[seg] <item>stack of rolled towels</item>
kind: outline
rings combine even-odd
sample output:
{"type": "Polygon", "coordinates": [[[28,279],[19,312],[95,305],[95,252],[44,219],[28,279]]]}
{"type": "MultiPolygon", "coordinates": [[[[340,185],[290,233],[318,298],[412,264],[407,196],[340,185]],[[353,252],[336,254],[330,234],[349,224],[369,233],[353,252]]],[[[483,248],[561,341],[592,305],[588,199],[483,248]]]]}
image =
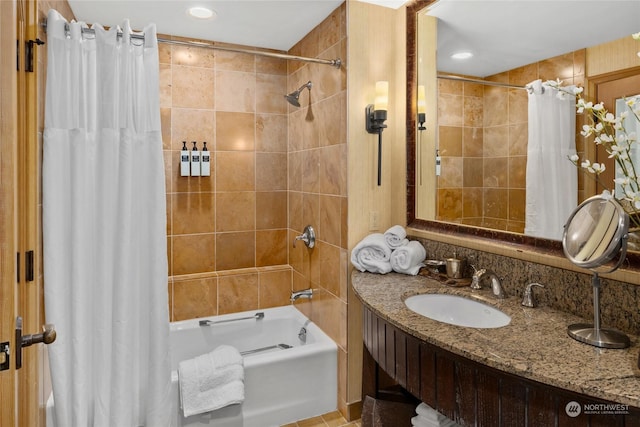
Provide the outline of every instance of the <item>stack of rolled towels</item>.
{"type": "Polygon", "coordinates": [[[459,424],[441,414],[425,403],[421,403],[417,406],[416,411],[417,415],[411,419],[412,427],[459,427],[459,424]]]}
{"type": "Polygon", "coordinates": [[[351,262],[359,271],[383,274],[393,271],[404,274],[417,275],[426,257],[426,251],[420,242],[408,240],[406,230],[401,225],[395,225],[383,233],[374,233],[367,236],[355,246],[351,254],[351,262]]]}

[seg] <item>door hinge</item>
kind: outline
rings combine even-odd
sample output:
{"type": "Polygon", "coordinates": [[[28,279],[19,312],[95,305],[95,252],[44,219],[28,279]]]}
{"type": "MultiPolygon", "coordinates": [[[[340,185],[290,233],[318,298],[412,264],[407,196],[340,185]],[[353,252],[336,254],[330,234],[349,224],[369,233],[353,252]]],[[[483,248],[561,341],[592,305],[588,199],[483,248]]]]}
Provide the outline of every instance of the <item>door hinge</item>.
{"type": "Polygon", "coordinates": [[[25,279],[28,283],[34,281],[34,250],[30,250],[25,252],[25,279]]]}
{"type": "Polygon", "coordinates": [[[34,45],[43,45],[45,42],[37,38],[34,40],[28,40],[25,44],[25,72],[34,72],[34,45]]]}

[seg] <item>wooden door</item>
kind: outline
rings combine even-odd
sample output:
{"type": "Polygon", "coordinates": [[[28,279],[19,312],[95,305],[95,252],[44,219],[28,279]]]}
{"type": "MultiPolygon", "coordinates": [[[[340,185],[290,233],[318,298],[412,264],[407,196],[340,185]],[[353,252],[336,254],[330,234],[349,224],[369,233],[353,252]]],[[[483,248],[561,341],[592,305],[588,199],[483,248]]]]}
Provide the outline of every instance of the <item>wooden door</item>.
{"type": "MultiPolygon", "coordinates": [[[[15,318],[17,298],[16,285],[16,257],[17,249],[16,210],[15,198],[17,183],[16,171],[17,155],[17,102],[16,39],[17,5],[16,0],[0,1],[0,176],[0,343],[9,343],[9,368],[0,371],[0,427],[13,427],[17,425],[16,413],[16,372],[13,357],[15,346],[15,318]]],[[[1,360],[7,356],[0,355],[1,360]]]]}
{"type": "MultiPolygon", "coordinates": [[[[617,99],[636,95],[640,94],[640,66],[633,69],[627,70],[592,79],[592,81],[595,85],[595,94],[598,102],[603,102],[606,109],[611,112],[615,112],[615,104],[617,99]]],[[[606,171],[601,175],[601,179],[612,191],[614,186],[613,181],[615,177],[615,163],[613,159],[608,159],[608,154],[601,146],[596,151],[595,161],[606,165],[606,171]]],[[[598,184],[596,190],[597,193],[601,193],[604,189],[602,185],[598,184]]]]}
{"type": "Polygon", "coordinates": [[[10,351],[7,369],[0,371],[0,427],[44,426],[43,396],[39,396],[40,384],[44,374],[41,362],[39,344],[22,350],[22,367],[17,370],[16,361],[20,343],[16,341],[16,319],[19,315],[23,320],[23,334],[39,333],[43,322],[42,281],[39,266],[41,234],[38,227],[39,173],[38,142],[37,45],[32,44],[34,55],[28,55],[29,40],[37,40],[37,0],[9,0],[0,2],[1,37],[0,42],[0,127],[0,343],[8,343],[10,351]],[[27,258],[32,258],[31,268],[27,268],[27,258]]]}

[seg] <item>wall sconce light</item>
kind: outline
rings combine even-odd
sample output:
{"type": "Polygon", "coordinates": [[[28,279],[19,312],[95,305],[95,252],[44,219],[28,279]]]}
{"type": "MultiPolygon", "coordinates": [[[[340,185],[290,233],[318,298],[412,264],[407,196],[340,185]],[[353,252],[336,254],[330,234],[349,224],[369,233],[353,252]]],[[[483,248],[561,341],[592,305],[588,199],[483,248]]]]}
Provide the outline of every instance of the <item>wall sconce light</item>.
{"type": "Polygon", "coordinates": [[[378,178],[377,183],[379,187],[381,184],[381,168],[382,146],[382,130],[388,126],[383,123],[387,120],[388,100],[388,81],[378,81],[376,84],[374,104],[367,105],[365,111],[366,132],[373,134],[378,134],[378,178]]]}
{"type": "Polygon", "coordinates": [[[418,120],[418,130],[422,131],[427,129],[424,125],[426,118],[426,102],[425,85],[419,85],[418,88],[417,104],[418,120]]]}

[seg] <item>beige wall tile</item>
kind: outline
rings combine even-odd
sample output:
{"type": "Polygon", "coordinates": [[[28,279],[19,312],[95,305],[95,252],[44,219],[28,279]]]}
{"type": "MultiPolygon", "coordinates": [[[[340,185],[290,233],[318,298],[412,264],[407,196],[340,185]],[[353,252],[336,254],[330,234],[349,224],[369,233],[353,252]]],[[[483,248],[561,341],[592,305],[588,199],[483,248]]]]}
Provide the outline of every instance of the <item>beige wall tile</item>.
{"type": "Polygon", "coordinates": [[[259,308],[258,273],[252,274],[242,274],[218,277],[218,310],[219,314],[231,313],[251,310],[259,308]]]}
{"type": "Polygon", "coordinates": [[[256,231],[256,256],[256,266],[259,267],[274,265],[283,265],[287,263],[288,255],[288,230],[286,229],[274,230],[260,230],[256,231]]]}
{"type": "Polygon", "coordinates": [[[256,56],[247,54],[220,50],[216,52],[216,60],[215,64],[216,70],[239,71],[251,73],[256,72],[256,56]]]}
{"type": "Polygon", "coordinates": [[[256,192],[256,220],[255,225],[257,230],[272,229],[280,229],[287,228],[287,191],[274,191],[272,192],[256,192]]]}
{"type": "Polygon", "coordinates": [[[215,268],[210,269],[216,271],[246,268],[255,266],[255,230],[248,232],[240,232],[218,233],[216,236],[216,246],[215,268]]]}
{"type": "Polygon", "coordinates": [[[268,191],[287,190],[287,173],[288,161],[286,153],[259,153],[255,154],[256,170],[256,191],[268,191]]]}
{"type": "Polygon", "coordinates": [[[265,308],[282,306],[291,304],[290,300],[292,289],[292,270],[288,268],[284,270],[274,271],[263,271],[259,272],[259,308],[265,308]]]}
{"type": "Polygon", "coordinates": [[[217,277],[209,277],[196,279],[176,280],[173,281],[173,321],[177,321],[199,317],[213,316],[218,314],[217,305],[217,277]]]}
{"type": "Polygon", "coordinates": [[[216,193],[216,232],[245,231],[255,230],[256,193],[252,191],[232,192],[220,192],[216,193]]]}
{"type": "Polygon", "coordinates": [[[180,151],[183,147],[183,141],[186,141],[187,147],[190,151],[193,147],[192,141],[196,141],[198,149],[202,151],[203,145],[203,141],[207,141],[207,146],[209,150],[214,149],[214,142],[215,116],[213,110],[186,108],[173,108],[171,116],[171,132],[172,142],[171,149],[180,151]]]}
{"type": "Polygon", "coordinates": [[[256,120],[255,143],[256,151],[263,152],[287,152],[287,116],[276,114],[256,114],[256,120]]]}
{"type": "Polygon", "coordinates": [[[174,276],[186,274],[208,272],[215,271],[216,249],[216,235],[212,234],[176,235],[171,238],[172,244],[172,273],[174,276]]]}
{"type": "Polygon", "coordinates": [[[215,107],[214,97],[215,77],[213,71],[209,69],[174,65],[172,68],[172,106],[180,108],[211,109],[215,107]]]}
{"type": "Polygon", "coordinates": [[[211,49],[200,47],[191,46],[171,45],[171,52],[172,64],[213,69],[214,65],[215,51],[211,49]]]}
{"type": "Polygon", "coordinates": [[[260,113],[268,113],[283,114],[287,112],[287,103],[282,101],[287,92],[287,77],[282,75],[262,74],[256,75],[256,111],[260,113]]]}
{"type": "Polygon", "coordinates": [[[319,150],[319,192],[325,194],[342,195],[346,195],[347,189],[347,144],[340,144],[324,147],[319,150]]]}
{"type": "Polygon", "coordinates": [[[251,191],[255,190],[255,156],[253,152],[217,152],[216,157],[216,191],[251,191]]]}
{"type": "Polygon", "coordinates": [[[215,230],[215,197],[214,193],[175,193],[171,195],[171,216],[172,234],[178,235],[182,234],[213,233],[215,230]]]}
{"type": "Polygon", "coordinates": [[[256,83],[255,74],[251,73],[230,71],[216,71],[215,75],[216,81],[215,93],[216,107],[219,111],[238,112],[255,112],[255,103],[256,83]]]}
{"type": "Polygon", "coordinates": [[[249,113],[229,112],[219,111],[215,113],[216,119],[216,151],[253,151],[255,148],[255,113],[249,113]]]}
{"type": "Polygon", "coordinates": [[[320,220],[317,232],[320,239],[332,245],[339,247],[341,240],[341,231],[342,217],[341,212],[342,198],[334,196],[324,195],[319,195],[319,214],[320,220]]]}

